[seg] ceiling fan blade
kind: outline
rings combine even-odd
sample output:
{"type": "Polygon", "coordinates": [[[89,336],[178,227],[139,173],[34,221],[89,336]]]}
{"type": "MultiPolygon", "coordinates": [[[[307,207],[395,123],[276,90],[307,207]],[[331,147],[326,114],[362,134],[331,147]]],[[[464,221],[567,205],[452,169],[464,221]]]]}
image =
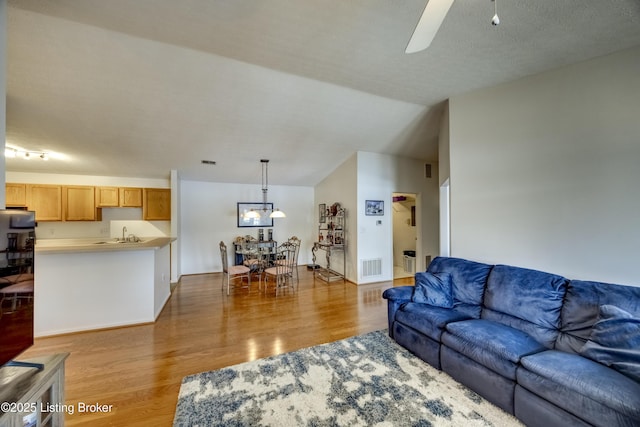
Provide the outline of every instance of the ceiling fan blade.
{"type": "Polygon", "coordinates": [[[431,43],[448,12],[454,0],[429,0],[416,27],[404,53],[414,53],[426,49],[431,43]]]}

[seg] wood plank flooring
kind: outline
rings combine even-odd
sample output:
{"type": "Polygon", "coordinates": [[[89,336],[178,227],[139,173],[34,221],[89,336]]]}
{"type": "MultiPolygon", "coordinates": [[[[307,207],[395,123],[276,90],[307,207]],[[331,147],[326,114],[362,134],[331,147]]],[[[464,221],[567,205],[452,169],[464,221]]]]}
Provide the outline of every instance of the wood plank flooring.
{"type": "Polygon", "coordinates": [[[351,283],[336,282],[329,284],[313,278],[313,273],[301,265],[298,290],[284,292],[275,297],[273,293],[258,292],[257,281],[252,282],[251,289],[239,287],[232,289],[229,297],[221,289],[222,274],[216,273],[183,277],[156,322],[151,324],[36,339],[35,345],[22,355],[21,359],[40,355],[63,352],[71,353],[66,365],[66,404],[78,408],[78,403],[114,405],[109,413],[82,413],[66,414],[66,426],[171,426],[181,380],[186,375],[220,368],[381,329],[387,327],[386,301],[380,296],[388,287],[413,283],[413,278],[358,286],[351,283]]]}

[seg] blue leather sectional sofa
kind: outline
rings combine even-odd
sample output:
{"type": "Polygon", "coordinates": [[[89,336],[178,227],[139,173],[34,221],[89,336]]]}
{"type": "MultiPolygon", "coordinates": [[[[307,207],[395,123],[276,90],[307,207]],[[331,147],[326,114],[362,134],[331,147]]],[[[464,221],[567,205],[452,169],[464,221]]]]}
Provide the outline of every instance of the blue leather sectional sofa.
{"type": "Polygon", "coordinates": [[[635,287],[567,279],[558,275],[506,265],[490,265],[457,258],[438,257],[432,261],[426,272],[416,273],[416,285],[387,289],[382,296],[388,300],[389,335],[397,342],[433,366],[443,371],[530,426],[640,426],[640,287],[635,287]]]}

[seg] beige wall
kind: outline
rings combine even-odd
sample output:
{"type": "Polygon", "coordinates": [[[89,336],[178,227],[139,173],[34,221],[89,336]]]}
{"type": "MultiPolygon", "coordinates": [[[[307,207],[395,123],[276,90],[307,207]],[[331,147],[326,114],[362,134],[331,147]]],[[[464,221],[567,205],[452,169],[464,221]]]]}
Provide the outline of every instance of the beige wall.
{"type": "Polygon", "coordinates": [[[0,100],[2,100],[0,103],[0,148],[2,152],[0,164],[0,207],[5,207],[5,159],[4,155],[6,128],[6,51],[6,35],[7,21],[6,17],[7,11],[7,4],[6,0],[0,0],[0,100]]]}
{"type": "Polygon", "coordinates": [[[494,263],[505,263],[544,270],[575,278],[640,285],[636,267],[640,236],[639,216],[640,208],[640,144],[637,139],[640,134],[640,47],[457,97],[450,99],[451,227],[452,255],[494,263]]]}

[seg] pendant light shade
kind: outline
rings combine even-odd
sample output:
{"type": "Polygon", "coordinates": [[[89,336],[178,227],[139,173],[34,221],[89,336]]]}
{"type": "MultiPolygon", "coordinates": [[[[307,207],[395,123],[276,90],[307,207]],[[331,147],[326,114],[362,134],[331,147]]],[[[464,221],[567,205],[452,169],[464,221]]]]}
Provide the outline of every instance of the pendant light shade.
{"type": "Polygon", "coordinates": [[[272,218],[282,218],[286,217],[285,213],[276,208],[272,212],[269,216],[272,218]]]}
{"type": "Polygon", "coordinates": [[[249,210],[251,211],[245,213],[244,217],[246,218],[255,219],[260,218],[260,212],[253,209],[249,210]]]}

